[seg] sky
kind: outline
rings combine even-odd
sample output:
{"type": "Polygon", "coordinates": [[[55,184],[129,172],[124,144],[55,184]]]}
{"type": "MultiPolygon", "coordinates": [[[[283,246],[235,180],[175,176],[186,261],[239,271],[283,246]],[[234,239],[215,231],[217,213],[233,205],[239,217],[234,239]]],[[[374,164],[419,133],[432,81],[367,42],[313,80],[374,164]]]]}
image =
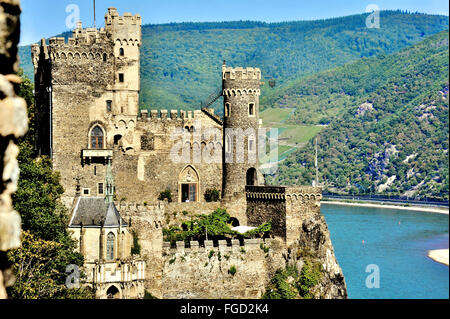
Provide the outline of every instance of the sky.
{"type": "MultiPolygon", "coordinates": [[[[251,20],[255,21],[274,22],[304,20],[311,20],[337,17],[366,12],[366,8],[373,3],[383,10],[393,10],[398,9],[424,13],[449,15],[449,5],[448,0],[310,0],[96,0],[96,7],[97,27],[102,27],[104,23],[104,16],[108,7],[116,7],[121,15],[125,12],[138,13],[142,16],[143,24],[157,24],[175,22],[197,22],[251,20]]],[[[22,18],[21,45],[27,45],[38,41],[43,37],[47,38],[72,29],[74,19],[78,10],[80,19],[85,27],[93,27],[93,0],[22,0],[22,18]]]]}

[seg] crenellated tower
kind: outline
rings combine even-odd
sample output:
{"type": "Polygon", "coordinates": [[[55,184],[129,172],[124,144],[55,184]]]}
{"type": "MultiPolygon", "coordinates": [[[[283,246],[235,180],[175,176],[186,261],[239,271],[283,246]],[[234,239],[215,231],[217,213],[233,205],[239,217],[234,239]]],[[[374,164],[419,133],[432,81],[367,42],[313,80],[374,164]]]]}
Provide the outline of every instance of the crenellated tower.
{"type": "Polygon", "coordinates": [[[258,185],[258,140],[259,118],[259,103],[261,75],[260,69],[256,68],[227,67],[225,61],[222,70],[223,91],[224,103],[224,127],[223,176],[223,197],[234,197],[244,193],[246,185],[258,185]]]}
{"type": "Polygon", "coordinates": [[[61,172],[63,184],[67,197],[75,197],[74,178],[79,178],[85,189],[84,195],[96,194],[104,196],[106,167],[113,156],[112,151],[114,146],[123,135],[134,128],[139,113],[140,71],[140,47],[142,42],[141,29],[142,22],[140,15],[125,14],[121,17],[115,8],[109,8],[105,16],[105,26],[101,28],[84,28],[79,21],[70,38],[55,37],[32,46],[32,59],[35,69],[35,91],[36,118],[39,123],[36,133],[36,152],[40,155],[46,155],[52,157],[54,169],[61,172]],[[126,123],[124,130],[119,135],[113,130],[120,123],[126,123]]]}

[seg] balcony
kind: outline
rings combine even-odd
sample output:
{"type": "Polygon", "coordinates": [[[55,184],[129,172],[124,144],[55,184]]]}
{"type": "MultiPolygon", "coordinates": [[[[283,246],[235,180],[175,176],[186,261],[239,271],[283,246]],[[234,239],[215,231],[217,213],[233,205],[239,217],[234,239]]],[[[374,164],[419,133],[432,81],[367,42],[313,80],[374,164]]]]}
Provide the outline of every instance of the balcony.
{"type": "Polygon", "coordinates": [[[112,160],[113,156],[113,150],[111,149],[85,149],[87,150],[82,150],[82,158],[83,164],[102,161],[106,163],[108,160],[112,160]]]}

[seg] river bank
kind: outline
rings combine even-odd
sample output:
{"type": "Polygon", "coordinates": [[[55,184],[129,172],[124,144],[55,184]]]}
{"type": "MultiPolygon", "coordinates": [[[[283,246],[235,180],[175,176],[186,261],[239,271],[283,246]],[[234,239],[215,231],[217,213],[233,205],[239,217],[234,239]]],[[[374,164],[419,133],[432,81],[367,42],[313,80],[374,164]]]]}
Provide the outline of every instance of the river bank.
{"type": "Polygon", "coordinates": [[[435,261],[436,262],[449,266],[449,249],[444,249],[440,250],[432,250],[428,252],[428,257],[435,261]]]}
{"type": "Polygon", "coordinates": [[[395,209],[413,211],[427,212],[434,213],[445,214],[449,215],[449,209],[447,208],[419,206],[407,206],[391,204],[374,203],[370,203],[366,202],[365,203],[359,202],[352,203],[334,200],[332,201],[322,201],[321,204],[324,205],[339,205],[344,206],[365,207],[378,208],[391,209],[395,209]]]}

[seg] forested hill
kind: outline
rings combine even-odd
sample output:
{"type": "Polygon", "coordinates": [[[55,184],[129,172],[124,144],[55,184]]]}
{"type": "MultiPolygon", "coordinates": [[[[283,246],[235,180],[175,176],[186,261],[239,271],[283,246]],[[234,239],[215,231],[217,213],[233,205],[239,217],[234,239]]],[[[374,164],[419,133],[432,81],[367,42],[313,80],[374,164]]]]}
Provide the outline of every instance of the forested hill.
{"type": "MultiPolygon", "coordinates": [[[[398,11],[382,11],[381,16],[381,29],[367,29],[365,22],[368,14],[364,14],[324,20],[277,23],[250,22],[188,23],[143,26],[143,44],[141,54],[141,106],[147,108],[174,108],[194,109],[221,85],[220,72],[223,59],[231,66],[251,66],[261,68],[266,83],[262,91],[262,96],[268,96],[281,88],[289,81],[325,70],[365,57],[370,57],[382,53],[392,53],[418,42],[424,38],[448,28],[448,17],[444,16],[405,13],[398,11]],[[272,89],[267,84],[272,77],[278,82],[276,88],[272,89]]],[[[30,55],[30,46],[20,49],[22,65],[27,75],[31,77],[33,73],[30,55]]],[[[262,107],[271,106],[262,99],[262,107]]],[[[216,106],[220,107],[219,101],[216,106]]]]}
{"type": "MultiPolygon", "coordinates": [[[[448,155],[449,139],[449,33],[445,30],[412,47],[391,55],[383,55],[370,59],[366,59],[292,83],[281,95],[287,95],[289,100],[299,103],[295,114],[291,120],[296,123],[303,123],[307,117],[313,117],[315,113],[327,114],[331,120],[330,125],[319,134],[319,183],[324,184],[328,190],[351,193],[380,193],[416,197],[436,197],[449,199],[449,160],[448,155]],[[316,105],[313,101],[322,101],[316,105]]],[[[312,140],[307,146],[293,154],[280,164],[279,172],[271,182],[286,184],[311,184],[314,178],[314,148],[312,140]]],[[[280,97],[274,101],[285,99],[280,97]]]]}

